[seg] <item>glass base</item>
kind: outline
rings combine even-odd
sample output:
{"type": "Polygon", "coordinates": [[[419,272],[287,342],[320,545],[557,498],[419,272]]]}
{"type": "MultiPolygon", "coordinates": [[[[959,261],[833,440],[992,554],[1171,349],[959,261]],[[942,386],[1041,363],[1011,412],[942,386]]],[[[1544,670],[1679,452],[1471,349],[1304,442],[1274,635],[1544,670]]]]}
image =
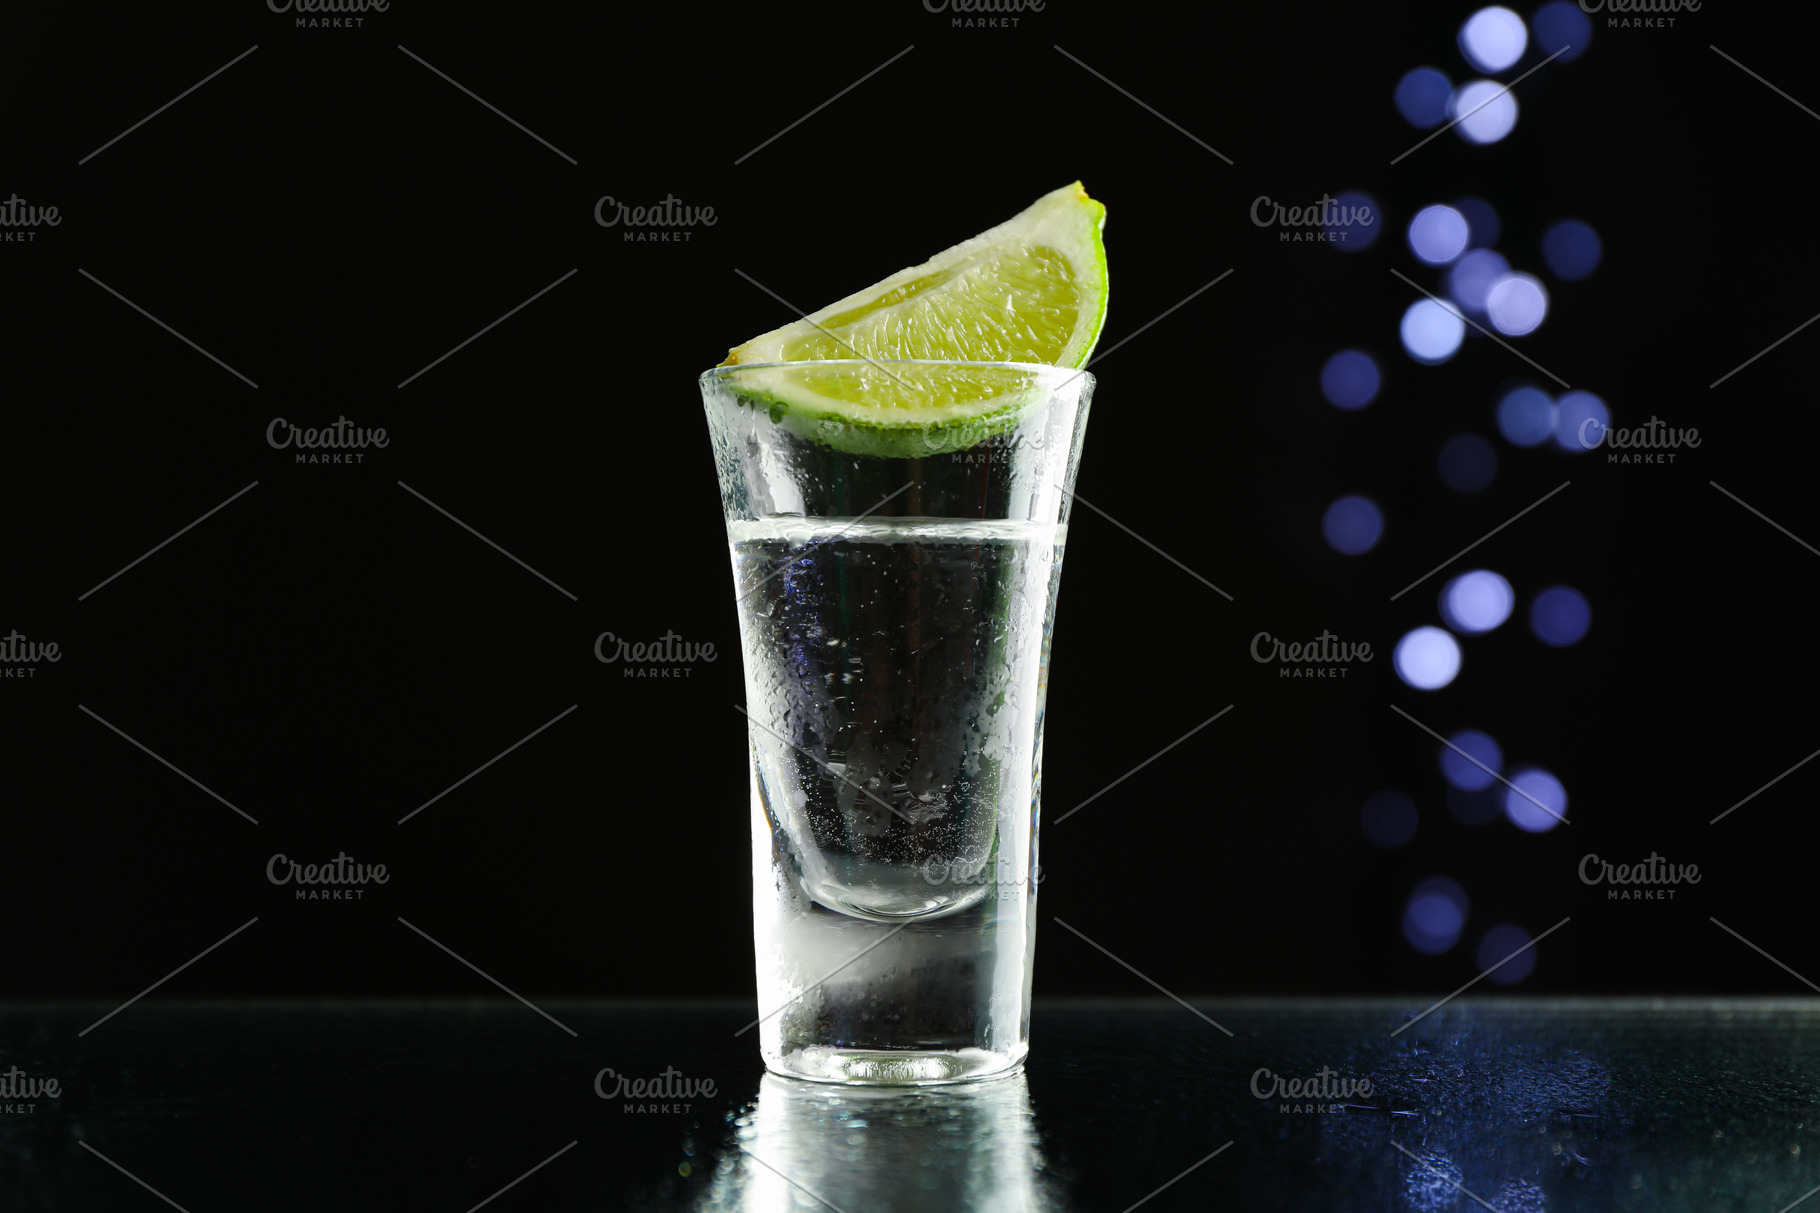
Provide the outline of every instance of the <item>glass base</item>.
{"type": "Polygon", "coordinates": [[[803,1045],[778,1056],[765,1055],[766,1069],[782,1076],[834,1084],[876,1086],[926,1086],[967,1082],[1015,1073],[1022,1068],[1027,1047],[1014,1055],[976,1048],[949,1050],[870,1050],[803,1045]]]}

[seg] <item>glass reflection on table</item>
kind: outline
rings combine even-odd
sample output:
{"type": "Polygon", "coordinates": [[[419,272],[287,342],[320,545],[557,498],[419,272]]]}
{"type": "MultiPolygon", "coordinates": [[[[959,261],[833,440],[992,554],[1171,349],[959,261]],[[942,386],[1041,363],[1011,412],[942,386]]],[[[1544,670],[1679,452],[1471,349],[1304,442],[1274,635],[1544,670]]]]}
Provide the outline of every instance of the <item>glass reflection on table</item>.
{"type": "Polygon", "coordinates": [[[1045,1170],[1027,1080],[1022,1073],[973,1083],[910,1089],[869,1088],[815,1083],[765,1075],[754,1100],[733,1122],[732,1140],[720,1150],[711,1183],[696,1209],[753,1211],[836,1208],[846,1213],[931,1209],[985,1213],[1049,1213],[1062,1207],[1059,1184],[1045,1170]]]}

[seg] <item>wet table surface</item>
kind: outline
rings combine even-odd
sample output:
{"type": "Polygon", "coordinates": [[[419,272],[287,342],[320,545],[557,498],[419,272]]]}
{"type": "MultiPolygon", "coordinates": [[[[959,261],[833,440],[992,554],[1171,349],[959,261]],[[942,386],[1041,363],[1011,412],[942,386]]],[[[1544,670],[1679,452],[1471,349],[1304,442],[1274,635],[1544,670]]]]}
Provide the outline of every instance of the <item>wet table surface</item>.
{"type": "Polygon", "coordinates": [[[986,1083],[905,1091],[827,1087],[763,1075],[746,1003],[540,1003],[548,1019],[516,1002],[187,1004],[146,1000],[84,1032],[113,1007],[101,1004],[0,1004],[0,1210],[294,1209],[511,1210],[1108,1210],[1746,1210],[1777,1213],[1798,1200],[1820,1213],[1820,1000],[1476,1000],[1461,998],[1413,1022],[1428,1000],[1090,1001],[1038,1002],[1026,1072],[986,1083]]]}

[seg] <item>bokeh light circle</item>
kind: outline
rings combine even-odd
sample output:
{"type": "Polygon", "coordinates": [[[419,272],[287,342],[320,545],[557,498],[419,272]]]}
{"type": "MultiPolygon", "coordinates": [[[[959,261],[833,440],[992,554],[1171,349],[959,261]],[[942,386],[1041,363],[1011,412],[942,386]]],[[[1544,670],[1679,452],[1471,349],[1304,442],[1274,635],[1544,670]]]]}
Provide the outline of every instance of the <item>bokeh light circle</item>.
{"type": "Polygon", "coordinates": [[[1320,384],[1323,395],[1335,407],[1349,412],[1364,408],[1376,398],[1381,384],[1379,368],[1371,355],[1355,349],[1344,349],[1330,356],[1321,369],[1320,384]]]}
{"type": "Polygon", "coordinates": [[[1504,623],[1514,608],[1516,595],[1509,582],[1496,572],[1480,569],[1461,574],[1448,582],[1440,594],[1440,610],[1449,627],[1464,634],[1475,635],[1491,631],[1504,623]]]}
{"type": "Polygon", "coordinates": [[[1478,315],[1485,314],[1488,294],[1493,284],[1508,272],[1510,267],[1504,257],[1491,249],[1475,248],[1462,255],[1449,270],[1447,278],[1447,290],[1452,299],[1466,311],[1478,315]]]}
{"type": "Polygon", "coordinates": [[[1568,219],[1553,224],[1543,234],[1541,243],[1544,260],[1551,274],[1562,281],[1575,282],[1583,280],[1594,272],[1602,259],[1602,243],[1596,231],[1583,221],[1568,219]]]}
{"type": "Polygon", "coordinates": [[[1441,125],[1447,118],[1447,104],[1453,92],[1452,82],[1443,72],[1431,67],[1418,67],[1406,73],[1399,81],[1394,92],[1394,101],[1399,112],[1405,120],[1418,129],[1429,129],[1441,125]]]}
{"type": "Polygon", "coordinates": [[[1333,201],[1335,211],[1347,216],[1358,215],[1362,208],[1369,211],[1371,222],[1352,222],[1344,228],[1345,240],[1332,240],[1330,246],[1342,252],[1352,253],[1365,251],[1375,244],[1386,225],[1385,218],[1375,199],[1359,191],[1347,190],[1334,196],[1333,201]]]}
{"type": "Polygon", "coordinates": [[[1537,767],[1524,767],[1513,772],[1504,791],[1504,806],[1506,815],[1514,825],[1527,832],[1538,833],[1553,829],[1565,820],[1568,802],[1567,795],[1561,782],[1549,772],[1537,767]]]}
{"type": "Polygon", "coordinates": [[[1377,505],[1369,499],[1358,495],[1346,495],[1335,500],[1325,512],[1322,521],[1323,534],[1330,547],[1344,555],[1359,555],[1369,551],[1378,543],[1383,531],[1383,516],[1377,505]]]}
{"type": "Polygon", "coordinates": [[[1530,627],[1537,638],[1551,647],[1569,647],[1583,639],[1590,627],[1591,611],[1589,602],[1579,591],[1567,586],[1554,586],[1541,591],[1530,604],[1530,627]]]}
{"type": "Polygon", "coordinates": [[[1501,276],[1492,283],[1486,295],[1486,311],[1493,327],[1507,336],[1522,336],[1534,331],[1546,318],[1549,302],[1547,292],[1538,279],[1526,273],[1512,272],[1501,276]]]}
{"type": "Polygon", "coordinates": [[[1546,393],[1534,387],[1520,387],[1506,393],[1497,406],[1497,423],[1501,434],[1514,445],[1521,447],[1534,447],[1546,441],[1556,433],[1557,405],[1546,393]]]}
{"type": "Polygon", "coordinates": [[[1439,761],[1444,777],[1452,787],[1469,792],[1483,790],[1492,786],[1503,766],[1503,752],[1495,739],[1480,730],[1466,729],[1455,732],[1439,750],[1439,761]]]}
{"type": "Polygon", "coordinates": [[[1438,955],[1452,948],[1459,941],[1469,910],[1469,902],[1464,890],[1457,882],[1445,877],[1433,877],[1419,883],[1412,891],[1404,910],[1402,924],[1404,936],[1414,949],[1428,955],[1438,955]]]}
{"type": "Polygon", "coordinates": [[[1467,247],[1469,228],[1466,218],[1452,207],[1437,204],[1422,208],[1411,220],[1407,230],[1408,243],[1417,258],[1431,265],[1442,265],[1454,261],[1467,247]]]}
{"type": "Polygon", "coordinates": [[[1550,0],[1535,11],[1531,18],[1530,25],[1536,49],[1544,58],[1562,52],[1552,61],[1557,64],[1571,62],[1584,53],[1592,37],[1593,25],[1585,11],[1573,0],[1550,0]]]}
{"type": "Polygon", "coordinates": [[[1601,398],[1588,391],[1570,391],[1563,394],[1556,403],[1554,438],[1557,447],[1578,455],[1594,448],[1587,443],[1599,443],[1610,424],[1610,412],[1601,398]]]}
{"type": "Polygon", "coordinates": [[[1447,686],[1460,673],[1462,654],[1457,640],[1443,628],[1423,626],[1406,633],[1398,642],[1393,651],[1393,667],[1401,680],[1415,689],[1434,690],[1447,686]]]}
{"type": "Polygon", "coordinates": [[[1499,924],[1488,930],[1481,940],[1476,953],[1476,959],[1481,972],[1485,972],[1493,983],[1501,985],[1513,985],[1527,978],[1535,967],[1538,949],[1532,945],[1530,933],[1512,924],[1499,924]]]}
{"type": "Polygon", "coordinates": [[[1489,73],[1500,72],[1512,66],[1521,58],[1528,43],[1528,31],[1521,17],[1508,8],[1494,6],[1481,9],[1470,16],[1461,26],[1457,40],[1462,54],[1475,69],[1489,73]]]}
{"type": "Polygon", "coordinates": [[[1464,337],[1465,325],[1459,313],[1453,308],[1430,299],[1422,299],[1409,306],[1400,323],[1400,338],[1405,349],[1415,361],[1431,365],[1445,362],[1457,352],[1464,337]]]}
{"type": "Polygon", "coordinates": [[[1460,87],[1449,102],[1449,116],[1457,120],[1454,128],[1466,142],[1477,144],[1495,143],[1510,133],[1518,120],[1518,107],[1513,94],[1504,86],[1489,80],[1475,80],[1460,87]]]}

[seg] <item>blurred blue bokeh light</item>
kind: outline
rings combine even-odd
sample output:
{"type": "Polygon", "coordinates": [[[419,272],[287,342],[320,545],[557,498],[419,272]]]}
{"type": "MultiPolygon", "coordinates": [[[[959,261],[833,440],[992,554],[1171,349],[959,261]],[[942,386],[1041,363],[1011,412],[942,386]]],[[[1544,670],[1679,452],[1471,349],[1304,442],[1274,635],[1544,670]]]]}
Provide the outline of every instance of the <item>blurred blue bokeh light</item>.
{"type": "Polygon", "coordinates": [[[1601,398],[1589,392],[1581,391],[1570,391],[1563,394],[1556,403],[1554,439],[1557,446],[1571,453],[1583,453],[1592,449],[1602,439],[1611,419],[1609,410],[1601,398]]]}
{"type": "Polygon", "coordinates": [[[1461,669],[1462,655],[1458,642],[1450,633],[1438,627],[1423,626],[1406,633],[1398,642],[1393,652],[1393,667],[1403,682],[1416,689],[1435,690],[1446,686],[1453,681],[1461,669]]]}
{"type": "Polygon", "coordinates": [[[1346,495],[1335,500],[1327,509],[1322,520],[1323,534],[1330,546],[1342,554],[1359,555],[1371,550],[1381,538],[1383,527],[1382,513],[1374,502],[1362,496],[1346,495]]]}
{"type": "Polygon", "coordinates": [[[1468,635],[1479,634],[1493,630],[1509,618],[1515,604],[1515,594],[1508,580],[1493,571],[1480,569],[1461,574],[1447,583],[1440,596],[1440,610],[1449,627],[1468,635]]]}
{"type": "Polygon", "coordinates": [[[1513,824],[1527,832],[1544,832],[1564,823],[1568,800],[1563,785],[1550,772],[1534,767],[1524,767],[1509,776],[1510,786],[1505,789],[1504,804],[1506,814],[1513,824]]]}
{"type": "Polygon", "coordinates": [[[1496,6],[1481,9],[1470,16],[1462,25],[1457,39],[1462,54],[1475,69],[1489,73],[1501,72],[1515,64],[1521,57],[1528,44],[1528,31],[1521,17],[1507,8],[1496,6]]]}
{"type": "Polygon", "coordinates": [[[1405,120],[1418,129],[1432,129],[1447,120],[1447,105],[1453,91],[1453,84],[1443,72],[1431,67],[1418,67],[1408,72],[1399,80],[1394,93],[1394,101],[1399,112],[1405,120]]]}
{"type": "Polygon", "coordinates": [[[1400,325],[1400,337],[1406,351],[1416,361],[1431,365],[1447,361],[1457,352],[1465,333],[1464,321],[1453,308],[1430,299],[1421,299],[1406,310],[1400,325]]]}
{"type": "Polygon", "coordinates": [[[1486,295],[1486,311],[1493,327],[1507,336],[1523,336],[1535,330],[1546,317],[1548,309],[1548,294],[1538,279],[1525,273],[1511,271],[1493,281],[1486,295]]]}
{"type": "Polygon", "coordinates": [[[1449,102],[1449,114],[1457,120],[1454,128],[1466,141],[1476,144],[1496,143],[1510,133],[1518,120],[1518,107],[1513,93],[1495,81],[1477,80],[1461,86],[1449,102]]]}
{"type": "Polygon", "coordinates": [[[1583,54],[1592,37],[1593,27],[1588,15],[1572,0],[1552,0],[1534,11],[1530,23],[1537,51],[1545,57],[1567,48],[1553,63],[1569,63],[1583,54]]]}
{"type": "Polygon", "coordinates": [[[1444,777],[1452,787],[1465,791],[1480,791],[1492,786],[1503,765],[1503,752],[1494,738],[1479,730],[1465,729],[1456,732],[1446,740],[1450,743],[1439,748],[1439,761],[1444,777]]]}
{"type": "Polygon", "coordinates": [[[1449,270],[1447,278],[1447,290],[1452,299],[1466,311],[1479,316],[1486,312],[1487,299],[1493,283],[1509,271],[1508,261],[1491,249],[1475,248],[1463,255],[1449,270]]]}
{"type": "Polygon", "coordinates": [[[1435,955],[1451,949],[1458,941],[1467,917],[1469,904],[1466,894],[1458,883],[1445,877],[1433,877],[1418,884],[1409,896],[1403,916],[1403,933],[1410,945],[1424,954],[1435,955]]]}
{"type": "Polygon", "coordinates": [[[1554,647],[1567,647],[1579,642],[1589,630],[1591,615],[1590,606],[1585,596],[1569,586],[1556,586],[1540,591],[1530,606],[1530,621],[1532,632],[1544,643],[1554,647]]]}
{"type": "Polygon", "coordinates": [[[1500,432],[1508,441],[1520,447],[1534,447],[1548,440],[1556,431],[1557,405],[1545,392],[1533,387],[1520,387],[1509,392],[1501,399],[1497,408],[1497,422],[1500,432]]]}
{"type": "Polygon", "coordinates": [[[1534,970],[1537,957],[1537,948],[1532,946],[1532,939],[1529,933],[1521,928],[1510,924],[1499,924],[1487,931],[1477,949],[1476,958],[1481,971],[1486,971],[1491,982],[1502,985],[1511,985],[1520,982],[1534,970]]]}
{"type": "Polygon", "coordinates": [[[1320,377],[1321,390],[1326,399],[1337,408],[1348,411],[1362,409],[1374,400],[1380,388],[1381,379],[1378,366],[1371,356],[1359,350],[1345,349],[1331,355],[1323,366],[1320,377]]]}
{"type": "Polygon", "coordinates": [[[1602,257],[1602,242],[1594,229],[1583,221],[1569,219],[1558,222],[1547,229],[1542,238],[1543,256],[1551,274],[1563,281],[1573,282],[1583,280],[1594,272],[1602,257]]]}
{"type": "Polygon", "coordinates": [[[1335,209],[1349,215],[1357,214],[1361,208],[1367,208],[1372,218],[1370,223],[1354,223],[1345,228],[1346,239],[1332,242],[1331,247],[1347,253],[1361,252],[1373,246],[1386,226],[1386,221],[1375,199],[1361,192],[1348,190],[1334,196],[1335,209]]]}
{"type": "Polygon", "coordinates": [[[1410,222],[1407,231],[1408,245],[1419,259],[1431,265],[1447,264],[1459,256],[1467,247],[1469,229],[1467,219],[1452,207],[1437,204],[1421,208],[1410,222]]]}

